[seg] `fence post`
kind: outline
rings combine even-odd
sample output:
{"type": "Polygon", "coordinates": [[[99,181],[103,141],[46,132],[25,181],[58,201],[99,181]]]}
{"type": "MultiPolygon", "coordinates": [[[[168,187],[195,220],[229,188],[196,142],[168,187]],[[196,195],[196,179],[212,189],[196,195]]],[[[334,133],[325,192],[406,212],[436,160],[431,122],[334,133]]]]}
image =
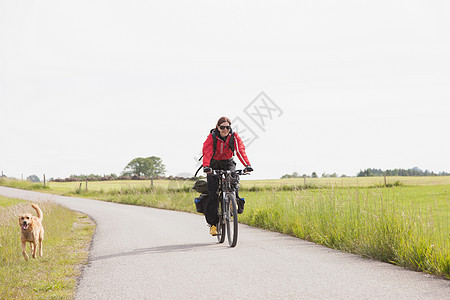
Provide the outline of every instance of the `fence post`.
{"type": "Polygon", "coordinates": [[[86,191],[88,191],[88,180],[86,178],[86,191]]]}
{"type": "Polygon", "coordinates": [[[304,185],[306,188],[306,175],[303,175],[304,181],[304,185]]]}
{"type": "Polygon", "coordinates": [[[384,185],[386,188],[387,185],[386,174],[384,174],[384,185]]]}
{"type": "Polygon", "coordinates": [[[43,176],[44,186],[46,186],[46,178],[44,173],[43,176]]]}

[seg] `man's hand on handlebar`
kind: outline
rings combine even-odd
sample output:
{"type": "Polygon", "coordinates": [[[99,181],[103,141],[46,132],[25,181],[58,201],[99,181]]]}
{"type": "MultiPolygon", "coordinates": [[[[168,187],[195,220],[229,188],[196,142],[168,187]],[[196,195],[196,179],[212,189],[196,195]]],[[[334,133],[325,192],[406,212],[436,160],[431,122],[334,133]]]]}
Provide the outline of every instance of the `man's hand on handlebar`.
{"type": "Polygon", "coordinates": [[[212,173],[212,171],[213,171],[211,167],[207,166],[203,168],[203,171],[206,173],[212,173]]]}
{"type": "Polygon", "coordinates": [[[244,172],[252,172],[253,171],[253,167],[252,169],[251,165],[249,165],[245,167],[244,172]]]}

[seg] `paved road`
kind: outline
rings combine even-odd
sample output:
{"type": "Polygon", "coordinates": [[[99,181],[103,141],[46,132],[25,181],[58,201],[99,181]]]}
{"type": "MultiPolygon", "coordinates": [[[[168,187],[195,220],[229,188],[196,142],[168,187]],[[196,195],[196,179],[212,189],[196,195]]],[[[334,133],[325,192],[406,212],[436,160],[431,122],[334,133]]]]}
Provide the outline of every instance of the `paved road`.
{"type": "Polygon", "coordinates": [[[36,201],[52,200],[89,215],[98,223],[92,244],[88,265],[84,270],[77,292],[76,299],[192,299],[223,299],[231,297],[241,299],[450,299],[450,281],[439,279],[391,265],[365,259],[284,235],[250,227],[241,224],[237,248],[230,248],[225,244],[217,244],[215,238],[210,237],[203,217],[193,214],[111,203],[86,199],[65,197],[0,187],[0,195],[36,201]]]}

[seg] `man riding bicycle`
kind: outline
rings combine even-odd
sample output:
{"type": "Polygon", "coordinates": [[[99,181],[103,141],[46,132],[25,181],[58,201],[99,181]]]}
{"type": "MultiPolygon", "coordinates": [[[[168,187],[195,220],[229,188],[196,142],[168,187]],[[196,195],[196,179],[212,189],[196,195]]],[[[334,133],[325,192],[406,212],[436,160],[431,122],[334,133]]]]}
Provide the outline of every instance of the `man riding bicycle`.
{"type": "Polygon", "coordinates": [[[221,117],[218,121],[215,128],[211,131],[203,145],[203,170],[207,175],[207,187],[209,196],[209,200],[206,207],[205,216],[207,222],[210,226],[210,234],[214,236],[217,235],[218,211],[218,196],[219,182],[217,177],[212,174],[212,170],[228,170],[235,171],[236,167],[236,164],[232,158],[235,153],[241,162],[245,167],[245,172],[249,172],[253,171],[245,151],[245,147],[241,139],[236,132],[233,132],[231,128],[231,120],[226,117],[221,117]]]}

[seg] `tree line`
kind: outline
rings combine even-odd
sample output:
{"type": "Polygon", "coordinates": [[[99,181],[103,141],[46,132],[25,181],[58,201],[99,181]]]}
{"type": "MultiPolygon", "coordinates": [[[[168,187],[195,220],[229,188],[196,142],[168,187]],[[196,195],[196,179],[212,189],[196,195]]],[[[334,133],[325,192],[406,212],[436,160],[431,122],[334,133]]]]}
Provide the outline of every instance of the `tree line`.
{"type": "MultiPolygon", "coordinates": [[[[424,171],[417,167],[407,169],[403,169],[399,168],[390,170],[391,169],[385,170],[372,168],[364,169],[366,170],[360,170],[356,177],[386,176],[450,176],[450,173],[442,171],[437,173],[428,170],[424,170],[424,171]]],[[[286,174],[281,177],[281,179],[294,178],[319,178],[318,173],[314,172],[310,175],[305,174],[301,175],[297,172],[293,172],[292,174],[286,174]]],[[[339,176],[335,173],[330,174],[324,173],[321,176],[322,178],[347,177],[347,175],[341,175],[339,176]]]]}
{"type": "MultiPolygon", "coordinates": [[[[135,158],[128,163],[125,167],[121,175],[117,176],[116,174],[104,175],[98,175],[94,174],[86,175],[72,175],[68,178],[62,179],[51,179],[50,181],[60,182],[75,181],[99,181],[122,180],[128,180],[132,179],[139,180],[152,180],[152,184],[154,179],[160,179],[164,178],[166,170],[161,158],[154,156],[143,158],[141,157],[135,158]]],[[[170,177],[166,179],[173,179],[170,177]]]]}
{"type": "Polygon", "coordinates": [[[450,174],[450,173],[444,172],[444,171],[437,173],[427,170],[424,171],[416,167],[408,169],[394,169],[390,170],[372,169],[370,168],[365,170],[361,170],[357,175],[357,177],[383,176],[449,176],[450,174]]]}
{"type": "MultiPolygon", "coordinates": [[[[293,172],[292,174],[286,174],[281,177],[281,179],[292,178],[319,178],[318,174],[316,172],[312,172],[311,175],[309,175],[305,174],[301,175],[297,172],[293,172]]],[[[320,176],[323,178],[327,178],[338,177],[337,173],[327,174],[328,173],[324,173],[320,176]]],[[[346,175],[342,175],[339,177],[347,177],[346,175]]]]}

